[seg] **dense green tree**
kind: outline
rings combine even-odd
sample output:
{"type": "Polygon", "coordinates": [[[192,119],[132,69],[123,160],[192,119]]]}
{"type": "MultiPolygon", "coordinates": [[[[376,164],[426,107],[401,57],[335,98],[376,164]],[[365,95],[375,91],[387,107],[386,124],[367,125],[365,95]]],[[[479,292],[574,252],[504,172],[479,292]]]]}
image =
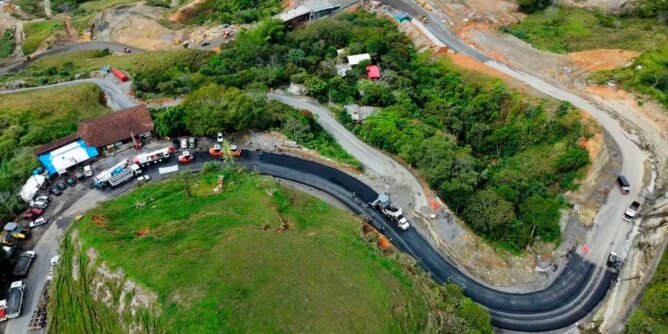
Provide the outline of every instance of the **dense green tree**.
{"type": "Polygon", "coordinates": [[[505,200],[492,190],[483,190],[478,192],[470,199],[464,211],[464,216],[467,222],[475,229],[487,235],[499,238],[505,234],[506,227],[515,219],[515,215],[512,203],[505,200]]]}
{"type": "Polygon", "coordinates": [[[532,13],[539,10],[544,9],[551,5],[552,5],[552,0],[518,0],[519,8],[522,12],[528,13],[532,13]]]}
{"type": "Polygon", "coordinates": [[[186,113],[184,108],[177,106],[176,107],[166,108],[161,110],[154,116],[155,130],[158,136],[167,137],[174,137],[186,134],[187,132],[186,126],[184,119],[186,113]]]}

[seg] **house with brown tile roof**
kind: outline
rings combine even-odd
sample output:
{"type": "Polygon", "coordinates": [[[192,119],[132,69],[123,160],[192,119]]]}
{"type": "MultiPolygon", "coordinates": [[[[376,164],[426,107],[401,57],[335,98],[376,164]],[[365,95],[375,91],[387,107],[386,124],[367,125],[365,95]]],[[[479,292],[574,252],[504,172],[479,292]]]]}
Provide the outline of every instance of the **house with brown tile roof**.
{"type": "Polygon", "coordinates": [[[154,125],[149,111],[146,105],[140,105],[135,107],[123,110],[99,117],[80,122],[78,126],[78,133],[87,145],[94,147],[105,147],[120,142],[126,141],[134,136],[139,137],[149,134],[154,130],[154,125]]]}

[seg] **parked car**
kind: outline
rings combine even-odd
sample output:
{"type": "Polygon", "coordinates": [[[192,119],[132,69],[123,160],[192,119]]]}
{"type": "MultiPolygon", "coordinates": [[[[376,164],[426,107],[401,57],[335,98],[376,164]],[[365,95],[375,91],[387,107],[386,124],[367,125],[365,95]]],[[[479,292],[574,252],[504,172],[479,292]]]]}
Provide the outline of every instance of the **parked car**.
{"type": "Polygon", "coordinates": [[[224,137],[222,132],[218,132],[216,138],[217,142],[219,143],[223,143],[224,141],[224,137]]]}
{"type": "Polygon", "coordinates": [[[83,167],[84,175],[87,177],[91,177],[93,174],[92,170],[90,165],[87,165],[83,167]]]}
{"type": "Polygon", "coordinates": [[[80,181],[84,179],[85,177],[84,173],[79,171],[75,173],[74,176],[75,179],[80,181]]]}
{"type": "Polygon", "coordinates": [[[58,188],[56,187],[54,187],[50,189],[50,193],[56,196],[60,196],[62,195],[62,191],[58,188]]]}
{"type": "Polygon", "coordinates": [[[53,266],[56,266],[58,264],[59,260],[59,255],[57,255],[53,256],[50,260],[50,264],[53,266]]]}
{"type": "Polygon", "coordinates": [[[24,213],[23,218],[27,220],[31,220],[36,218],[40,216],[44,213],[44,210],[43,209],[35,208],[30,208],[24,213]]]}
{"type": "Polygon", "coordinates": [[[65,182],[70,186],[72,186],[72,187],[76,185],[76,181],[72,178],[67,178],[65,182]]]}
{"type": "Polygon", "coordinates": [[[34,200],[29,202],[30,207],[35,208],[43,209],[47,208],[48,204],[48,202],[46,201],[38,200],[34,200]]]}
{"type": "Polygon", "coordinates": [[[189,148],[194,149],[195,149],[197,145],[196,138],[192,137],[190,138],[189,139],[189,148]]]}
{"type": "Polygon", "coordinates": [[[67,184],[63,182],[60,182],[56,184],[56,187],[62,191],[65,191],[63,190],[67,189],[67,184]]]}
{"type": "Polygon", "coordinates": [[[48,223],[48,219],[44,217],[40,217],[30,222],[29,225],[30,228],[34,228],[38,226],[43,225],[48,223]]]}
{"type": "Polygon", "coordinates": [[[38,201],[43,201],[48,202],[49,199],[48,196],[44,195],[39,195],[41,196],[38,196],[33,200],[38,201]]]}
{"type": "Polygon", "coordinates": [[[183,149],[187,149],[188,147],[188,140],[186,138],[182,138],[180,142],[180,148],[183,149]]]}

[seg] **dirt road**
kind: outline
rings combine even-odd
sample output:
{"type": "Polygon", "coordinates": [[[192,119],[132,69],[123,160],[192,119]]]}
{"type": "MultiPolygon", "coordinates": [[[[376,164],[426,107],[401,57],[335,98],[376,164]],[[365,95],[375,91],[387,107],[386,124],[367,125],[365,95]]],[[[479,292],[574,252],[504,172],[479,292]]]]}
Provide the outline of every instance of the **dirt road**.
{"type": "Polygon", "coordinates": [[[124,91],[124,89],[117,84],[112,78],[98,79],[91,78],[89,79],[85,79],[77,80],[50,85],[12,90],[8,90],[0,91],[0,95],[5,94],[11,94],[44,89],[48,89],[56,87],[65,87],[88,83],[95,84],[105,93],[107,100],[107,105],[115,111],[130,108],[138,104],[136,100],[124,91]]]}

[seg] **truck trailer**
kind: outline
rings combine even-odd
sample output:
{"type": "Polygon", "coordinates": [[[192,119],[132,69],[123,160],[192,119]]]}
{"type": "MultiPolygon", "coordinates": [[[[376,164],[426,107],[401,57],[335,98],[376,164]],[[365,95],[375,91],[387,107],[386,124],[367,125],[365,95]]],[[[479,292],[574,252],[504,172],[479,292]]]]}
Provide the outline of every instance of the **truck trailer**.
{"type": "Polygon", "coordinates": [[[135,164],[131,164],[120,172],[109,179],[108,182],[113,188],[131,179],[136,175],[141,174],[141,170],[139,165],[135,164]]]}
{"type": "Polygon", "coordinates": [[[94,179],[95,184],[97,188],[102,188],[106,185],[108,180],[113,176],[118,174],[124,170],[128,165],[130,161],[127,158],[112,167],[98,174],[94,179]]]}
{"type": "Polygon", "coordinates": [[[146,166],[150,164],[154,164],[162,161],[169,158],[171,154],[175,151],[174,147],[170,145],[169,147],[164,148],[150,152],[142,154],[137,155],[133,158],[133,162],[138,165],[142,167],[146,166]]]}
{"type": "Polygon", "coordinates": [[[16,281],[11,283],[8,295],[7,302],[7,318],[17,318],[21,315],[23,301],[25,290],[25,285],[23,281],[16,281]]]}

